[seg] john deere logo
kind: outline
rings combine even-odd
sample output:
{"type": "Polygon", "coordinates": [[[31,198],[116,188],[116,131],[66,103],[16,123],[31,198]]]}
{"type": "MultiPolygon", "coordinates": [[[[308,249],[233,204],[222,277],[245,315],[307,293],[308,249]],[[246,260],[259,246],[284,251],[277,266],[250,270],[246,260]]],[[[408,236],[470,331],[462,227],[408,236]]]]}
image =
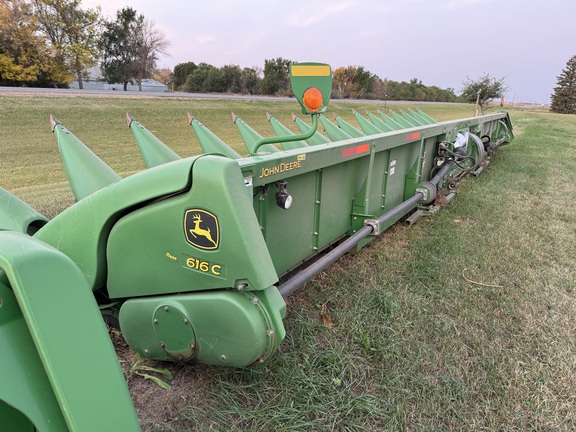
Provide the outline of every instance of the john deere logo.
{"type": "Polygon", "coordinates": [[[189,209],[185,211],[184,220],[184,227],[186,239],[189,243],[198,248],[206,250],[214,250],[218,248],[219,244],[219,226],[217,217],[208,211],[200,209],[189,209]]]}

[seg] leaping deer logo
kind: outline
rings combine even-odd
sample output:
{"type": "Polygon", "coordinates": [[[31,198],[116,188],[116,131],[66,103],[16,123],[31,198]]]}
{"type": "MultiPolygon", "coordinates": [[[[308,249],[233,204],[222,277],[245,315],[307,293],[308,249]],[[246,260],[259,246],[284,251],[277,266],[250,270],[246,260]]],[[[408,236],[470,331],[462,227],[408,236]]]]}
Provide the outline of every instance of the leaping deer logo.
{"type": "Polygon", "coordinates": [[[202,217],[198,214],[194,214],[193,217],[194,228],[189,230],[192,235],[196,238],[199,236],[204,237],[209,241],[216,247],[217,243],[213,239],[211,235],[210,227],[204,228],[199,227],[202,221],[202,217]]]}
{"type": "Polygon", "coordinates": [[[219,245],[219,227],[218,218],[209,211],[197,208],[190,208],[186,210],[184,217],[184,231],[187,242],[196,247],[201,249],[210,250],[218,249],[219,245]]]}

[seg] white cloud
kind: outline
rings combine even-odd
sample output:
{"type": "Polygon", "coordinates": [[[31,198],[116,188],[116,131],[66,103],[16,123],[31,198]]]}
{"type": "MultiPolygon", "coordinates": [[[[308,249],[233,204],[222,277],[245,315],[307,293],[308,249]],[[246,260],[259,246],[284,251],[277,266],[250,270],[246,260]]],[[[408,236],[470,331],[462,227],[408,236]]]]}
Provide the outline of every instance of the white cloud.
{"type": "Polygon", "coordinates": [[[216,41],[216,37],[215,37],[211,35],[201,35],[196,37],[196,42],[200,44],[207,44],[216,41]]]}
{"type": "Polygon", "coordinates": [[[299,27],[306,27],[320,22],[333,15],[336,15],[350,8],[354,4],[350,2],[346,2],[333,5],[327,6],[319,10],[315,7],[308,8],[301,13],[290,16],[288,20],[288,25],[299,27]]]}
{"type": "Polygon", "coordinates": [[[492,3],[496,0],[451,0],[443,4],[446,9],[450,10],[454,10],[486,4],[492,3]]]}

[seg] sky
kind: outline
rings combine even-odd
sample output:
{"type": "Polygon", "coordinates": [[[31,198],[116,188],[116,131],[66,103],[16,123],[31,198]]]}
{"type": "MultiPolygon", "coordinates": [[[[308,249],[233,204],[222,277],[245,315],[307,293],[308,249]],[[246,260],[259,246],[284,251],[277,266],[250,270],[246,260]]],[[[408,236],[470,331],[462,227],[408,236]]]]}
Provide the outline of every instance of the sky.
{"type": "Polygon", "coordinates": [[[361,66],[383,79],[406,82],[415,77],[426,85],[454,89],[458,95],[466,78],[475,80],[484,74],[504,79],[508,89],[505,100],[509,102],[548,103],[559,76],[569,59],[576,54],[576,0],[283,0],[214,0],[210,1],[154,0],[83,0],[82,8],[90,8],[100,5],[104,17],[113,19],[118,9],[128,5],[147,18],[152,19],[170,42],[169,56],[160,56],[158,66],[172,69],[177,64],[191,61],[197,64],[203,62],[219,67],[232,64],[242,67],[263,67],[265,60],[280,57],[294,61],[316,61],[330,64],[334,68],[352,65],[361,66]]]}

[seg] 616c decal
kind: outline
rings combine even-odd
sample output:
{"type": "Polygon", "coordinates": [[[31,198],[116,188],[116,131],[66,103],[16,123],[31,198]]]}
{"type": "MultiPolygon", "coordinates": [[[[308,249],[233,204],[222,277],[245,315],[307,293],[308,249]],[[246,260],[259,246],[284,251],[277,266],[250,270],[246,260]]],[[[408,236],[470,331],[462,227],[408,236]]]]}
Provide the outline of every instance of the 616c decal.
{"type": "Polygon", "coordinates": [[[186,266],[191,269],[200,271],[201,272],[211,274],[215,276],[221,276],[222,272],[222,265],[215,263],[213,263],[203,260],[192,257],[186,258],[186,266]]]}

